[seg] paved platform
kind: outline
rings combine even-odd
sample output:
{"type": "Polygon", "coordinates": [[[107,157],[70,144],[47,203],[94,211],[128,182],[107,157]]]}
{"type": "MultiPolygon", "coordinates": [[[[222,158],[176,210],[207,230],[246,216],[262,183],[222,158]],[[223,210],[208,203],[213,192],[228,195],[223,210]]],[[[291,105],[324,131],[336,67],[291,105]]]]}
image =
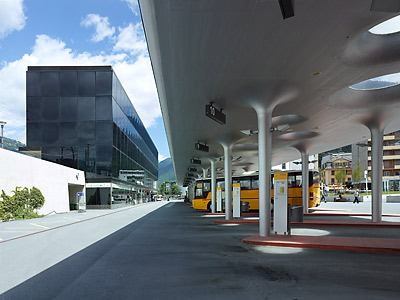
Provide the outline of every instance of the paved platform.
{"type": "Polygon", "coordinates": [[[297,235],[289,237],[287,236],[278,236],[262,237],[258,235],[253,235],[242,240],[243,243],[252,245],[275,246],[284,247],[307,248],[321,249],[340,250],[360,251],[371,252],[394,253],[400,254],[400,239],[374,238],[341,237],[319,236],[303,236],[297,235]]]}
{"type": "MultiPolygon", "coordinates": [[[[36,225],[55,228],[0,243],[0,264],[4,270],[0,274],[0,300],[28,299],[33,300],[58,299],[108,299],[175,300],[266,299],[270,300],[293,299],[319,300],[354,299],[372,300],[379,299],[399,299],[400,287],[397,281],[400,277],[399,254],[391,252],[384,253],[376,252],[331,250],[293,247],[255,245],[242,243],[243,239],[258,233],[258,224],[217,224],[213,222],[223,216],[210,216],[194,210],[184,203],[172,202],[168,203],[155,203],[125,210],[65,226],[60,226],[68,221],[73,222],[77,214],[50,216],[35,221],[36,225]]],[[[294,226],[292,234],[298,236],[396,239],[400,239],[400,229],[387,227],[294,226]]],[[[16,221],[2,226],[14,225],[15,232],[30,225],[22,221],[16,221]]],[[[1,234],[4,239],[11,238],[11,232],[1,234]]]]}

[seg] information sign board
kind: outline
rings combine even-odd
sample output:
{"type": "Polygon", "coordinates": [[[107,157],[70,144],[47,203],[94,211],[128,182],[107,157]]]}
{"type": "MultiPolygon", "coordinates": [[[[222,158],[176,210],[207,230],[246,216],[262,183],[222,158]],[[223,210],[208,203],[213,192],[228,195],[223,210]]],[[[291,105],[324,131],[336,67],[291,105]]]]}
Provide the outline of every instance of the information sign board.
{"type": "Polygon", "coordinates": [[[280,235],[284,235],[289,234],[288,223],[288,183],[287,185],[288,177],[288,173],[274,173],[274,215],[273,230],[276,234],[280,235]]]}
{"type": "Polygon", "coordinates": [[[222,212],[222,187],[217,187],[217,212],[222,212]]]}
{"type": "Polygon", "coordinates": [[[238,218],[242,217],[241,216],[241,207],[240,189],[241,191],[240,183],[233,183],[233,217],[238,218]]]}

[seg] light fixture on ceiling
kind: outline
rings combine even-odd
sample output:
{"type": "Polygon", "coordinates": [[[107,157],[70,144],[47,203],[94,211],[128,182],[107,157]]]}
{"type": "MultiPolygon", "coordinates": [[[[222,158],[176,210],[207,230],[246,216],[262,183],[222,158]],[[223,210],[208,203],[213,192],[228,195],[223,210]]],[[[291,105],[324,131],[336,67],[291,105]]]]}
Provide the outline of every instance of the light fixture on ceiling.
{"type": "Polygon", "coordinates": [[[272,132],[281,132],[287,130],[289,128],[289,124],[281,124],[279,125],[275,126],[277,127],[271,127],[270,130],[272,132]]]}
{"type": "Polygon", "coordinates": [[[316,72],[312,73],[312,76],[317,76],[321,75],[321,72],[316,72]]]}
{"type": "Polygon", "coordinates": [[[258,130],[253,130],[250,129],[246,130],[241,130],[241,134],[242,133],[246,135],[251,136],[255,134],[258,134],[258,130]]]}

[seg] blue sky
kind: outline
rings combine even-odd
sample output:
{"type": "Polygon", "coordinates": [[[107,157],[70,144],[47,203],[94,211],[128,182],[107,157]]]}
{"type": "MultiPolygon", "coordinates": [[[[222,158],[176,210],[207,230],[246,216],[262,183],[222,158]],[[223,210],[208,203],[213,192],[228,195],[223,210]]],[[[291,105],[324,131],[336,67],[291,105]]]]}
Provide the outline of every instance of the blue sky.
{"type": "Polygon", "coordinates": [[[0,119],[7,122],[4,131],[5,136],[25,142],[26,137],[25,124],[25,74],[28,65],[112,65],[159,151],[160,159],[170,156],[151,66],[144,37],[137,0],[0,0],[0,119]]]}

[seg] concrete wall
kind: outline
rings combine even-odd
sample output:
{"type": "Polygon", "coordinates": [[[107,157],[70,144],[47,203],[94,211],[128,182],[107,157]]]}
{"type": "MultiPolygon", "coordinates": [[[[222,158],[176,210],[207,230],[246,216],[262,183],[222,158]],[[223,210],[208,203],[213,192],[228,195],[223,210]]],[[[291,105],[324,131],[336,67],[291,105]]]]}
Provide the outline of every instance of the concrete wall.
{"type": "Polygon", "coordinates": [[[56,213],[69,211],[69,191],[68,184],[72,187],[71,193],[76,193],[77,189],[84,193],[85,181],[84,171],[78,170],[17,153],[0,148],[0,190],[3,189],[9,195],[16,186],[26,187],[30,189],[34,186],[40,189],[45,198],[45,205],[39,211],[40,214],[46,214],[55,211],[56,213]]]}

